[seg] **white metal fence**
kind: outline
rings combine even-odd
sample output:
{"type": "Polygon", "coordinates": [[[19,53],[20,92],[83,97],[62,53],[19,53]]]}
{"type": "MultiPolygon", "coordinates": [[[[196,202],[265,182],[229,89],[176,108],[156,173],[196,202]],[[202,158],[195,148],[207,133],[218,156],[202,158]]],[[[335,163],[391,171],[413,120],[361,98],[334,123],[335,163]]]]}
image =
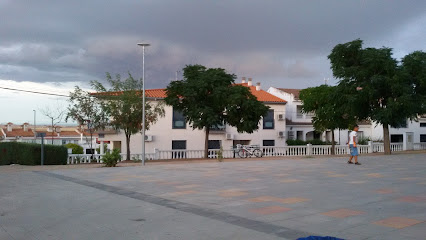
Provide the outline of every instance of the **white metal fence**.
{"type": "MultiPolygon", "coordinates": [[[[268,147],[260,147],[264,156],[268,157],[275,156],[307,156],[330,155],[332,146],[328,145],[309,145],[303,146],[268,147]]],[[[153,153],[148,153],[144,156],[146,160],[158,160],[181,159],[200,159],[204,157],[204,150],[157,150],[153,153]]],[[[102,155],[98,154],[90,155],[92,154],[72,154],[68,156],[68,164],[89,163],[102,163],[102,155]]],[[[384,148],[383,143],[375,143],[369,142],[369,145],[358,145],[359,154],[364,154],[378,152],[384,152],[384,148]]],[[[238,150],[231,149],[227,150],[223,150],[222,153],[223,158],[239,158],[238,150]]],[[[335,154],[338,155],[350,154],[349,146],[340,146],[335,146],[335,154]]],[[[404,148],[402,143],[391,143],[391,151],[403,151],[404,148]]],[[[218,158],[220,150],[208,150],[208,158],[218,158]]],[[[414,150],[426,150],[426,143],[415,143],[413,146],[414,150]]],[[[141,154],[130,154],[130,160],[139,161],[142,159],[141,154]]],[[[122,152],[120,161],[126,160],[126,154],[122,152]]]]}

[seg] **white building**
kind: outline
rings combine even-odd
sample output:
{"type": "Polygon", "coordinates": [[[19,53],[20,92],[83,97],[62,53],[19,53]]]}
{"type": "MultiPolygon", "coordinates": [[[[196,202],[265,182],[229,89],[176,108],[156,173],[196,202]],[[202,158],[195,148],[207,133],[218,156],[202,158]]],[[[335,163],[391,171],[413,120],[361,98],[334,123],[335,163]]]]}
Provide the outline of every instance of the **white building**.
{"type": "MultiPolygon", "coordinates": [[[[238,144],[249,145],[272,146],[286,146],[286,140],[284,135],[286,127],[285,116],[286,101],[275,96],[261,89],[260,83],[254,86],[250,77],[246,83],[243,77],[242,85],[250,88],[251,92],[260,101],[271,108],[267,117],[260,121],[260,125],[258,130],[251,134],[243,133],[238,133],[236,128],[226,125],[211,130],[209,137],[209,149],[219,149],[221,145],[225,149],[229,149],[238,144]]],[[[204,144],[205,134],[204,130],[194,130],[186,123],[184,118],[180,112],[174,111],[172,106],[164,106],[165,113],[165,117],[159,119],[146,133],[146,153],[153,153],[155,149],[164,150],[176,150],[180,149],[193,150],[204,150],[204,144]]],[[[122,130],[116,134],[100,133],[100,141],[111,141],[111,148],[116,148],[120,149],[122,153],[126,153],[126,147],[125,136],[122,130]]],[[[147,101],[156,104],[156,102],[161,101],[166,97],[165,89],[151,89],[146,91],[147,101]]],[[[132,154],[141,154],[142,139],[141,134],[136,134],[131,136],[130,149],[132,154]]]]}
{"type": "MultiPolygon", "coordinates": [[[[267,90],[271,94],[287,101],[286,108],[286,135],[288,139],[297,139],[307,141],[305,140],[319,139],[325,141],[331,141],[331,132],[327,131],[323,133],[315,133],[312,123],[312,115],[307,115],[302,113],[302,103],[299,97],[300,89],[289,89],[272,87],[267,90]]],[[[391,143],[404,142],[407,137],[412,136],[413,143],[426,142],[426,116],[424,116],[419,118],[418,122],[407,121],[406,127],[397,129],[393,128],[390,128],[390,133],[391,143]]],[[[374,141],[383,141],[383,126],[368,122],[358,123],[360,129],[358,134],[359,138],[368,138],[374,141]]],[[[335,141],[344,146],[348,140],[348,134],[350,130],[335,130],[335,141]]]]}
{"type": "MultiPolygon", "coordinates": [[[[0,128],[0,141],[7,142],[13,141],[14,142],[41,143],[41,138],[35,136],[35,132],[45,134],[44,141],[45,144],[64,145],[70,143],[78,144],[84,148],[85,153],[90,153],[90,137],[86,137],[90,134],[81,130],[81,127],[73,126],[56,126],[52,128],[51,126],[34,126],[27,123],[20,125],[16,125],[10,122],[4,126],[0,128]]],[[[93,136],[93,142],[92,147],[96,149],[97,145],[96,142],[98,135],[95,133],[93,136]]]]}

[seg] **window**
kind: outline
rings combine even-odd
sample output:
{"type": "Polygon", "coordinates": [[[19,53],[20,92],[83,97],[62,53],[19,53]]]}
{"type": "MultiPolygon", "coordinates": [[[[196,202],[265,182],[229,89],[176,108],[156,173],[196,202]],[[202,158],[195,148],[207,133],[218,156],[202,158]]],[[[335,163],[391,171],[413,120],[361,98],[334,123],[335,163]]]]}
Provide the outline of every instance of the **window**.
{"type": "Polygon", "coordinates": [[[275,140],[263,140],[263,146],[275,146],[275,140]]]}
{"type": "Polygon", "coordinates": [[[268,156],[274,156],[274,152],[275,140],[263,140],[263,155],[268,156]]]}
{"type": "Polygon", "coordinates": [[[304,136],[303,131],[297,131],[297,135],[296,133],[297,137],[297,140],[303,140],[303,134],[304,136]]]}
{"type": "Polygon", "coordinates": [[[220,124],[214,125],[210,127],[210,131],[225,131],[226,129],[226,127],[224,123],[220,124]]]}
{"type": "Polygon", "coordinates": [[[426,127],[426,122],[421,122],[420,125],[420,127],[426,127]]]}
{"type": "Polygon", "coordinates": [[[62,145],[68,144],[67,143],[67,141],[66,140],[62,140],[62,145]]]}
{"type": "Polygon", "coordinates": [[[401,134],[392,134],[391,137],[391,143],[399,143],[403,142],[403,135],[401,134]]]}
{"type": "Polygon", "coordinates": [[[420,142],[426,142],[426,134],[420,134],[420,142]]]}
{"type": "Polygon", "coordinates": [[[173,109],[173,119],[172,128],[175,129],[186,129],[186,121],[184,115],[180,111],[173,109]]]}
{"type": "Polygon", "coordinates": [[[208,143],[208,149],[220,149],[221,143],[221,141],[219,140],[209,140],[208,143]]]}
{"type": "Polygon", "coordinates": [[[307,118],[311,118],[315,116],[314,112],[308,112],[306,115],[307,118]]]}
{"type": "Polygon", "coordinates": [[[303,114],[302,107],[301,105],[298,105],[297,108],[296,118],[303,118],[303,114]]]}
{"type": "MultiPolygon", "coordinates": [[[[173,140],[172,143],[172,150],[186,150],[186,140],[173,140]]],[[[173,159],[180,158],[185,158],[186,156],[186,152],[184,151],[173,151],[172,153],[172,157],[173,159]]]]}
{"type": "Polygon", "coordinates": [[[95,150],[93,149],[86,149],[86,154],[95,154],[95,150]]]}
{"type": "Polygon", "coordinates": [[[263,119],[263,129],[274,129],[274,110],[269,110],[267,114],[263,119]]]}

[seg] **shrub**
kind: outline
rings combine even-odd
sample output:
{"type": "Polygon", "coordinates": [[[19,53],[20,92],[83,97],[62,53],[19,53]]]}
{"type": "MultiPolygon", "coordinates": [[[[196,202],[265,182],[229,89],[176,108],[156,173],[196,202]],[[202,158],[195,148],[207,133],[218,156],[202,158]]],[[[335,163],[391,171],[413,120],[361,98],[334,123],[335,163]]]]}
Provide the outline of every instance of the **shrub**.
{"type": "MultiPolygon", "coordinates": [[[[109,151],[108,146],[108,144],[104,143],[104,153],[108,152],[109,151]]],[[[96,152],[99,154],[100,154],[100,146],[96,148],[96,152]]]]}
{"type": "Polygon", "coordinates": [[[102,160],[106,167],[115,167],[117,163],[120,159],[121,158],[120,151],[117,149],[115,149],[111,152],[107,152],[102,158],[102,160]]]}
{"type": "Polygon", "coordinates": [[[288,140],[286,141],[287,145],[291,146],[300,145],[306,145],[307,143],[305,141],[301,140],[288,140]]]}
{"type": "MultiPolygon", "coordinates": [[[[0,144],[0,165],[14,164],[29,165],[41,165],[41,145],[39,144],[28,143],[12,142],[5,142],[0,144]]],[[[63,146],[48,145],[44,145],[44,165],[65,165],[67,162],[68,153],[67,152],[67,148],[63,146]]]]}
{"type": "Polygon", "coordinates": [[[326,145],[327,143],[318,139],[313,139],[315,140],[311,140],[307,141],[307,144],[318,145],[326,145]]]}
{"type": "Polygon", "coordinates": [[[368,142],[372,140],[368,137],[362,137],[358,139],[358,144],[361,145],[368,145],[368,142]]]}
{"type": "Polygon", "coordinates": [[[223,148],[222,145],[217,153],[217,157],[219,162],[223,162],[223,148]]]}
{"type": "Polygon", "coordinates": [[[72,150],[72,154],[83,154],[83,149],[84,151],[83,147],[80,146],[80,145],[72,143],[67,143],[69,144],[64,145],[67,149],[71,148],[72,150]]]}

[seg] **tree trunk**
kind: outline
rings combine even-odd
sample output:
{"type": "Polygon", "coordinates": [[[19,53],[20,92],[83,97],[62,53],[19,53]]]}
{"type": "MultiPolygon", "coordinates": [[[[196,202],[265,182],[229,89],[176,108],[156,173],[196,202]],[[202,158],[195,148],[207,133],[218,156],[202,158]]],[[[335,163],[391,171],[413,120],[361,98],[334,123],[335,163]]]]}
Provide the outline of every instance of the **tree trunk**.
{"type": "Polygon", "coordinates": [[[334,129],[331,130],[332,138],[332,142],[331,155],[335,155],[335,138],[334,129]]]}
{"type": "Polygon", "coordinates": [[[209,134],[210,128],[208,127],[206,127],[205,134],[205,147],[204,158],[206,158],[207,160],[208,156],[208,146],[209,134]]]}
{"type": "Polygon", "coordinates": [[[53,122],[53,118],[52,117],[52,122],[51,129],[52,127],[51,141],[52,146],[53,144],[54,130],[53,128],[54,124],[53,122]]]}
{"type": "Polygon", "coordinates": [[[90,145],[89,143],[91,154],[91,159],[93,160],[94,151],[93,148],[93,133],[90,129],[90,145]]]}
{"type": "MultiPolygon", "coordinates": [[[[130,139],[131,135],[130,134],[126,134],[126,149],[127,147],[126,152],[126,160],[130,160],[130,139]]],[[[143,156],[142,157],[143,159],[143,156]]]]}
{"type": "Polygon", "coordinates": [[[387,124],[383,124],[383,132],[384,148],[384,154],[386,155],[390,155],[391,153],[390,145],[389,132],[389,125],[387,124]]]}

